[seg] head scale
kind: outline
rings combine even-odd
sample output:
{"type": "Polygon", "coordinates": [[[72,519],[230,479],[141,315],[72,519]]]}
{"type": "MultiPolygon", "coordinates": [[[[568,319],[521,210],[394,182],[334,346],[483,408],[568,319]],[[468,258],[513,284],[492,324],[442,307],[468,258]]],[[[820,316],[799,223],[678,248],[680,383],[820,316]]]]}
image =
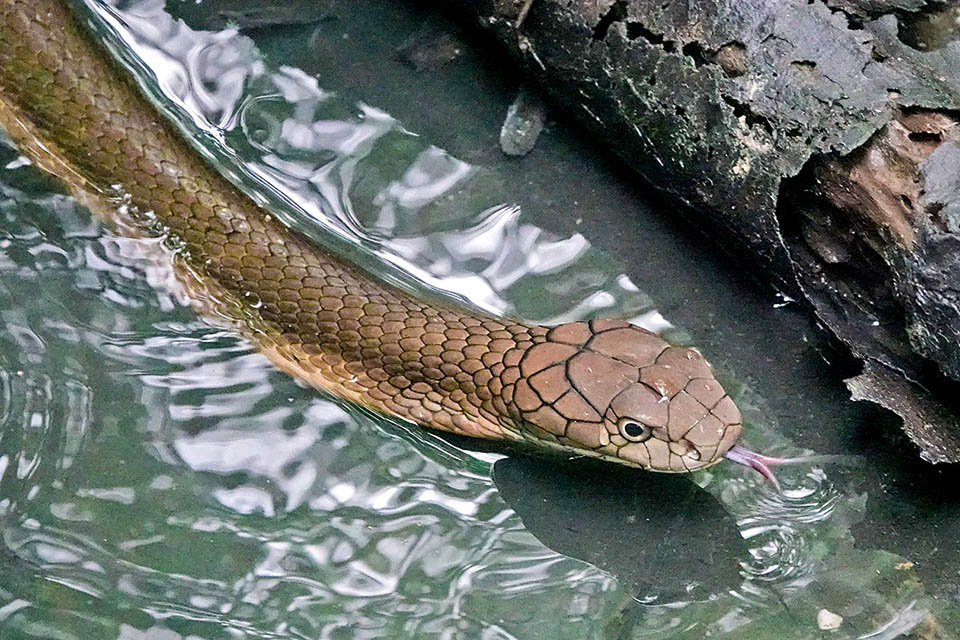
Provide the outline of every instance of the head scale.
{"type": "Polygon", "coordinates": [[[586,323],[568,323],[551,328],[544,341],[529,348],[519,362],[519,377],[512,389],[511,410],[519,417],[517,429],[569,449],[656,471],[683,472],[704,468],[719,461],[741,435],[741,413],[714,377],[711,367],[696,350],[671,345],[656,335],[622,321],[596,320],[586,323]]]}

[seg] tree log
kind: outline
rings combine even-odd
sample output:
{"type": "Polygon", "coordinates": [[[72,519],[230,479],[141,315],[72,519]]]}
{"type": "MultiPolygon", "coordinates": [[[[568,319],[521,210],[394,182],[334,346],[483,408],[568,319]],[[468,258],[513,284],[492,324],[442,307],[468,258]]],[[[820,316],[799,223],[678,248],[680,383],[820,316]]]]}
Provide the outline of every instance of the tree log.
{"type": "Polygon", "coordinates": [[[960,8],[927,0],[465,0],[454,0],[450,5],[491,34],[560,107],[584,125],[658,189],[688,205],[689,214],[709,226],[719,241],[750,258],[786,293],[809,302],[823,323],[865,364],[864,373],[848,382],[856,398],[872,400],[903,416],[905,429],[931,462],[960,462],[960,179],[960,8]]]}

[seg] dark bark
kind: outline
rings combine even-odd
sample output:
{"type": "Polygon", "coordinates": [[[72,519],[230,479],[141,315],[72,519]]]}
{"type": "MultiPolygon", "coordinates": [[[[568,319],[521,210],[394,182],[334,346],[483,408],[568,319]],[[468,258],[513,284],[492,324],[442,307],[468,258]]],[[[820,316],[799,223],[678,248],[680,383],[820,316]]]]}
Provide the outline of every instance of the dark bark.
{"type": "Polygon", "coordinates": [[[752,257],[780,288],[809,302],[822,320],[868,367],[854,383],[857,398],[877,401],[905,418],[905,429],[932,462],[960,460],[960,240],[960,9],[924,0],[535,0],[519,27],[516,22],[524,0],[456,0],[452,4],[490,32],[555,100],[658,188],[683,202],[724,241],[752,257]]]}

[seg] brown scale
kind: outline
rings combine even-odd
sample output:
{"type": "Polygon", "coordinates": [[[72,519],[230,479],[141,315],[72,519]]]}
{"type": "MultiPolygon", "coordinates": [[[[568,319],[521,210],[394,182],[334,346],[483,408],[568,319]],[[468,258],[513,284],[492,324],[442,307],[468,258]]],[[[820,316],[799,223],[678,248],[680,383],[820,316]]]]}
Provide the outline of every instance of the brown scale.
{"type": "Polygon", "coordinates": [[[82,202],[131,233],[131,220],[158,221],[164,234],[181,245],[174,259],[178,272],[194,293],[200,308],[231,319],[276,365],[322,389],[385,413],[429,427],[482,437],[521,439],[664,471],[683,471],[716,463],[740,435],[740,414],[697,351],[671,346],[654,335],[616,320],[573,323],[551,328],[483,316],[448,306],[418,301],[338,260],[275,220],[204,163],[73,20],[69,11],[54,0],[0,0],[0,123],[37,165],[59,176],[82,202]]]}

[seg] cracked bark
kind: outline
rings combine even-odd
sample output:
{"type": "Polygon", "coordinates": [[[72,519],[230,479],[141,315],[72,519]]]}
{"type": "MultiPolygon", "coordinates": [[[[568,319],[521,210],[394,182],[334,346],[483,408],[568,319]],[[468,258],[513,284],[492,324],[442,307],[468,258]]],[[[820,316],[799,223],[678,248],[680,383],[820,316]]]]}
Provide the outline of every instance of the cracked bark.
{"type": "Polygon", "coordinates": [[[566,111],[581,121],[652,184],[681,201],[724,242],[750,254],[778,286],[808,300],[824,323],[866,364],[863,375],[849,382],[856,398],[874,401],[903,416],[905,429],[931,462],[960,460],[960,289],[960,73],[960,9],[953,5],[923,0],[695,0],[664,2],[649,0],[522,0],[455,0],[451,5],[490,32],[566,111]]]}

